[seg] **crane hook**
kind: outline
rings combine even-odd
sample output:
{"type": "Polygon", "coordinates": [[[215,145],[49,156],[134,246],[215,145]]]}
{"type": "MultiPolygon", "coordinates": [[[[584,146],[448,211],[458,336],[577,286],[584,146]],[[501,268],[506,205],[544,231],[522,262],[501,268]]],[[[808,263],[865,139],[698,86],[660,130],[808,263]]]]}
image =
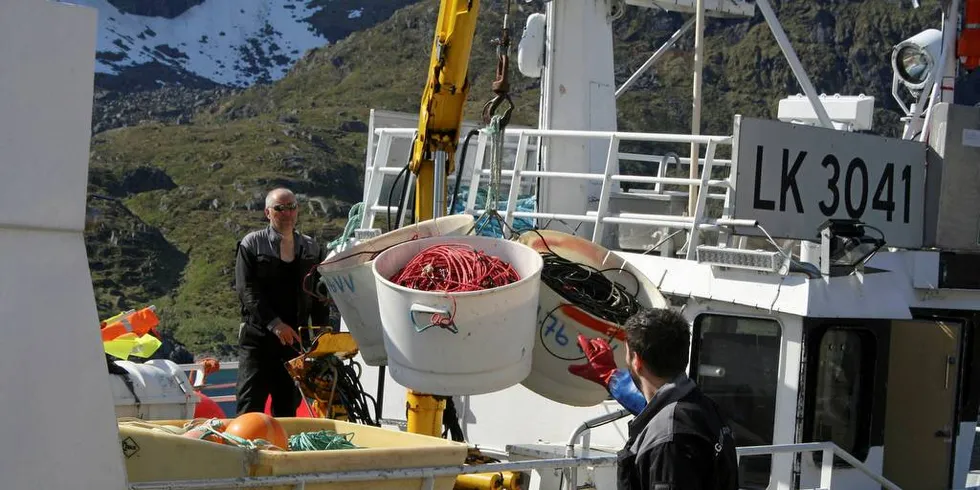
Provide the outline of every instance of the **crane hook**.
{"type": "Polygon", "coordinates": [[[506,101],[508,106],[501,118],[500,125],[505,127],[509,122],[514,106],[509,94],[509,54],[510,40],[508,22],[511,0],[507,0],[501,36],[495,43],[497,47],[497,63],[495,80],[491,83],[491,88],[495,95],[492,99],[485,104],[483,111],[483,122],[488,125],[502,103],[506,101]]]}

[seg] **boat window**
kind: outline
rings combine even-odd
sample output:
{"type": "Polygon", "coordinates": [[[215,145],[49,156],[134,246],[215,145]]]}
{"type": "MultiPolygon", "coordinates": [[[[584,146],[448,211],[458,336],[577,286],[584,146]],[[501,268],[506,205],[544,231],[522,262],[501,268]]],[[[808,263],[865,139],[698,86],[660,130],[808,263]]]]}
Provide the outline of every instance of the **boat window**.
{"type": "MultiPolygon", "coordinates": [[[[810,441],[832,441],[842,449],[860,459],[866,456],[868,446],[866,437],[870,421],[868,395],[871,391],[872,368],[875,355],[875,341],[868,330],[831,327],[822,333],[817,349],[817,356],[814,377],[813,417],[810,436],[810,441]]],[[[814,455],[819,465],[820,455],[814,455]]]]}
{"type": "MultiPolygon", "coordinates": [[[[723,315],[705,314],[695,320],[691,368],[692,374],[702,391],[713,400],[730,420],[737,446],[769,445],[773,443],[773,431],[781,338],[781,327],[773,320],[723,315]]],[[[740,488],[767,488],[770,478],[771,456],[743,456],[740,461],[740,488]]]]}

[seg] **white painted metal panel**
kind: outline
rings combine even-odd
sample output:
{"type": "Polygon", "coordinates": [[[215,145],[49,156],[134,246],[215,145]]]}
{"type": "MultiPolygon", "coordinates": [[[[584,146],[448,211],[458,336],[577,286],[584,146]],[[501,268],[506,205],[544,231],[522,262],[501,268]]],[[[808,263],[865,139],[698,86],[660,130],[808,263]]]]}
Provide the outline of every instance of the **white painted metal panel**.
{"type": "MultiPolygon", "coordinates": [[[[924,143],[767,120],[743,118],[738,131],[735,218],[757,220],[773,237],[812,240],[819,240],[819,226],[828,219],[858,219],[881,230],[889,247],[919,248],[923,242],[924,185],[926,150],[924,143]]],[[[759,229],[738,229],[748,235],[760,235],[759,229]]]]}
{"type": "Polygon", "coordinates": [[[764,311],[775,311],[816,318],[860,318],[905,319],[911,318],[908,307],[914,296],[905,261],[898,257],[874,266],[884,268],[887,272],[819,279],[809,279],[801,274],[783,275],[736,269],[724,269],[693,261],[625,252],[615,252],[643,272],[664,294],[705,299],[758,308],[764,311]]]}
{"type": "MultiPolygon", "coordinates": [[[[550,2],[546,5],[547,17],[546,66],[541,80],[542,100],[539,116],[539,129],[615,131],[617,127],[613,57],[612,22],[608,15],[612,2],[608,0],[590,2],[550,2]]],[[[551,137],[543,139],[543,165],[545,170],[604,174],[609,139],[595,138],[591,139],[551,137]]],[[[599,182],[556,178],[542,180],[540,184],[539,204],[543,212],[582,214],[597,209],[601,186],[599,182]]],[[[593,224],[583,223],[577,229],[576,235],[591,238],[593,231],[593,224]]],[[[552,228],[564,230],[560,223],[555,223],[552,228]]],[[[619,173],[617,160],[612,174],[619,173]]],[[[537,145],[537,137],[529,143],[537,145]]]]}
{"type": "Polygon", "coordinates": [[[0,4],[0,234],[0,335],[0,412],[5,416],[0,426],[0,473],[4,489],[122,489],[126,480],[106,365],[98,332],[98,318],[83,238],[97,17],[94,9],[39,0],[3,0],[0,4]]]}
{"type": "Polygon", "coordinates": [[[82,230],[84,225],[86,183],[94,75],[95,9],[45,1],[5,0],[0,8],[0,40],[0,176],[4,191],[0,193],[0,225],[82,230]]]}

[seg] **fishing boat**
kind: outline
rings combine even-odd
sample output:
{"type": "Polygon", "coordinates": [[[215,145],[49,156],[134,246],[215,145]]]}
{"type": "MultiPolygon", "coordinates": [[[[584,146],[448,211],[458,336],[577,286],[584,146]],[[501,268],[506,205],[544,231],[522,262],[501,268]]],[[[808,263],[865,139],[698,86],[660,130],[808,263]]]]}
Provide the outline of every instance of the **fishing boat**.
{"type": "MultiPolygon", "coordinates": [[[[630,277],[643,306],[679,309],[693,328],[688,373],[730,416],[738,447],[742,489],[972,488],[980,479],[971,472],[980,397],[973,360],[979,349],[980,310],[980,108],[955,104],[949,80],[976,63],[970,52],[977,2],[952,0],[936,28],[915,34],[893,48],[894,97],[911,97],[900,139],[872,135],[873,97],[817,94],[767,0],[603,0],[592,2],[551,1],[527,20],[517,48],[521,76],[540,78],[541,95],[537,127],[509,126],[500,115],[505,89],[482,122],[464,122],[449,139],[461,151],[439,151],[418,160],[418,144],[435,115],[422,104],[421,116],[372,110],[367,145],[363,202],[353,238],[323,264],[399,232],[380,224],[394,215],[394,228],[410,229],[462,214],[498,223],[488,236],[535,228],[517,240],[529,250],[548,242],[562,253],[630,277]],[[776,120],[735,116],[728,134],[699,134],[706,16],[750,17],[761,12],[803,91],[779,100],[776,120]],[[692,134],[618,132],[615,100],[691,28],[695,42],[692,134]],[[685,12],[690,19],[622,87],[614,83],[611,26],[627,5],[685,12]],[[623,175],[621,161],[656,163],[655,175],[623,175]],[[655,150],[669,144],[691,146],[688,158],[655,150]],[[425,161],[421,171],[405,171],[405,161],[425,161]]],[[[347,471],[341,468],[291,475],[142,482],[127,481],[125,461],[135,449],[119,436],[101,349],[82,324],[98,324],[82,238],[91,105],[95,13],[89,9],[32,0],[8,0],[0,23],[0,74],[0,156],[5,174],[0,187],[0,270],[5,278],[0,300],[9,340],[0,344],[0,401],[8,417],[0,432],[11,444],[0,459],[5,488],[157,488],[314,487],[319,484],[416,478],[409,488],[436,488],[440,476],[522,474],[526,489],[615,488],[615,452],[624,445],[629,414],[613,399],[567,372],[567,365],[583,362],[574,342],[576,332],[617,335],[596,318],[542,307],[559,300],[541,285],[539,295],[458,308],[421,301],[400,308],[379,301],[385,282],[356,282],[355,272],[377,276],[387,253],[413,244],[404,239],[325,286],[335,299],[366,307],[344,314],[344,329],[365,340],[374,314],[383,317],[381,350],[368,359],[369,344],[359,340],[362,386],[377,387],[383,430],[439,434],[445,409],[452,405],[465,445],[492,462],[347,471]],[[405,338],[391,326],[423,313],[500,318],[537,301],[532,335],[517,332],[505,348],[476,351],[457,334],[468,326],[419,329],[405,338]],[[437,357],[415,355],[433,345],[444,346],[437,357]],[[418,418],[423,411],[437,421],[422,428],[418,418]],[[515,345],[522,355],[502,363],[515,345]],[[58,362],[36,362],[39,352],[58,362]]],[[[462,2],[442,2],[441,27],[455,4],[458,27],[473,27],[462,2]]],[[[438,37],[432,63],[465,76],[466,56],[441,63],[438,37]]],[[[470,235],[434,226],[433,240],[470,235]]],[[[495,323],[482,319],[490,343],[495,323]]],[[[339,270],[322,266],[324,277],[339,270]]]]}

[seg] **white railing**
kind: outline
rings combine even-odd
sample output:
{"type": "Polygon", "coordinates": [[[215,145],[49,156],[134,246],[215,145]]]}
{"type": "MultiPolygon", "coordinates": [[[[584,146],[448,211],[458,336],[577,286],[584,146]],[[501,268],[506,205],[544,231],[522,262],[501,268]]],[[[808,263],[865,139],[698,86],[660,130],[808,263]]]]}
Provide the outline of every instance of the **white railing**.
{"type": "MultiPolygon", "coordinates": [[[[508,226],[513,226],[514,218],[548,219],[590,223],[594,225],[592,241],[599,242],[605,224],[632,224],[691,230],[714,230],[728,226],[755,226],[754,221],[730,219],[729,212],[734,198],[731,178],[711,179],[712,170],[716,165],[733,166],[733,161],[714,159],[718,145],[732,145],[732,136],[682,135],[678,134],[528,129],[509,129],[505,136],[518,139],[516,145],[506,145],[516,151],[513,169],[501,171],[502,176],[511,177],[506,210],[500,213],[508,226]],[[516,212],[519,190],[525,177],[577,179],[602,183],[597,210],[579,214],[548,212],[516,212]],[[604,173],[578,173],[553,170],[527,170],[528,156],[534,149],[530,138],[546,138],[601,139],[608,141],[604,173]],[[608,206],[616,183],[655,184],[654,194],[664,194],[663,185],[680,185],[698,188],[694,216],[630,213],[611,213],[608,206]],[[620,143],[625,141],[671,143],[696,143],[706,145],[705,157],[699,160],[700,178],[666,177],[669,156],[619,152],[620,143]],[[656,176],[614,174],[620,161],[660,162],[656,176]],[[706,218],[705,213],[708,198],[724,200],[724,212],[720,219],[706,218]],[[710,187],[723,187],[725,194],[709,194],[710,187]]],[[[397,139],[412,139],[415,134],[415,128],[380,128],[375,131],[379,139],[371,162],[366,169],[364,197],[365,208],[361,228],[373,228],[377,213],[394,213],[398,206],[379,205],[384,175],[396,175],[403,171],[404,164],[394,167],[388,166],[392,143],[397,139]]],[[[478,216],[486,211],[476,209],[477,190],[483,177],[490,174],[484,163],[489,137],[481,130],[478,139],[465,211],[478,216]]],[[[699,233],[692,233],[688,244],[687,259],[694,258],[699,239],[699,233]]],[[[673,157],[675,165],[690,164],[691,159],[673,157]]],[[[403,209],[407,204],[409,192],[404,194],[401,205],[403,209]]],[[[648,193],[635,193],[638,198],[654,198],[648,193]]],[[[409,171],[409,185],[414,182],[414,175],[409,171]]],[[[408,155],[394,160],[406,163],[408,155]]],[[[403,226],[406,212],[397,226],[403,226]]],[[[685,192],[674,192],[675,195],[689,195],[685,192]]]]}
{"type": "Polygon", "coordinates": [[[820,489],[831,489],[833,471],[833,462],[835,456],[841,459],[870,478],[883,487],[889,490],[902,490],[897,485],[872,470],[859,460],[832,442],[820,442],[744,447],[737,448],[737,455],[739,459],[745,456],[752,456],[771,455],[785,453],[791,453],[822,452],[821,465],[820,489]]]}
{"type": "MultiPolygon", "coordinates": [[[[205,383],[205,373],[203,363],[178,364],[178,366],[183,372],[187,373],[193,388],[197,390],[234,388],[237,383],[233,382],[229,383],[209,384],[205,383]]],[[[236,399],[235,395],[221,395],[219,396],[210,396],[211,400],[218,403],[234,402],[236,399]]],[[[238,370],[238,361],[232,361],[228,362],[219,362],[219,371],[232,370],[238,370]]]]}

